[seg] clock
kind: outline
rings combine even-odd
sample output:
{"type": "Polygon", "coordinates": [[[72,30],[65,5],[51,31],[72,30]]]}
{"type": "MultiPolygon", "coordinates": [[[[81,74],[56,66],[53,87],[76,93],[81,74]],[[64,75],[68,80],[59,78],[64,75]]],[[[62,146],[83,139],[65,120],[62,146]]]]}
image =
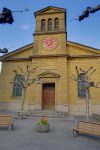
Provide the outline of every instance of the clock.
{"type": "Polygon", "coordinates": [[[55,37],[49,36],[50,37],[45,37],[42,42],[42,45],[45,50],[52,50],[56,48],[58,42],[57,41],[55,37]]]}

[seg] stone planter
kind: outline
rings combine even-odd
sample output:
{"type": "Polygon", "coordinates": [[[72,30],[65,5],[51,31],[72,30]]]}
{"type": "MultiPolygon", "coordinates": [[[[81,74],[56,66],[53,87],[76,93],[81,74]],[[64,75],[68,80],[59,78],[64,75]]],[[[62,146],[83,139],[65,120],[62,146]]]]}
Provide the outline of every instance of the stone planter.
{"type": "Polygon", "coordinates": [[[50,125],[49,124],[45,125],[38,123],[37,123],[35,127],[36,131],[41,132],[49,132],[50,130],[50,125]]]}

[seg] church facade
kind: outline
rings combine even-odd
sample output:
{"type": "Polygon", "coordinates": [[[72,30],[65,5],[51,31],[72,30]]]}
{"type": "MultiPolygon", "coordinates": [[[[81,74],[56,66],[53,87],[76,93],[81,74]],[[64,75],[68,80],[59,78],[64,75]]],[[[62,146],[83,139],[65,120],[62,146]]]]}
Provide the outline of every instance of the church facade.
{"type": "MultiPolygon", "coordinates": [[[[50,6],[45,8],[34,13],[36,20],[36,24],[35,33],[33,34],[34,38],[34,42],[30,44],[20,48],[1,57],[0,59],[2,62],[2,68],[0,76],[0,110],[5,110],[19,111],[20,109],[21,99],[22,93],[20,85],[15,83],[11,84],[11,81],[20,80],[15,75],[14,69],[19,71],[20,66],[25,74],[27,64],[31,69],[36,68],[36,71],[30,75],[30,79],[38,77],[42,80],[41,84],[34,83],[28,87],[25,98],[25,102],[24,111],[28,111],[49,110],[54,110],[60,112],[65,112],[71,115],[84,115],[86,112],[86,101],[84,89],[78,87],[83,84],[78,82],[80,81],[75,81],[71,78],[73,74],[78,78],[77,72],[80,73],[80,67],[84,70],[88,70],[91,66],[96,69],[95,73],[91,77],[91,81],[94,81],[95,83],[100,82],[100,50],[77,43],[67,41],[66,15],[66,9],[55,7],[50,6]]],[[[90,114],[100,114],[100,88],[91,87],[89,90],[89,94],[90,114]]]]}

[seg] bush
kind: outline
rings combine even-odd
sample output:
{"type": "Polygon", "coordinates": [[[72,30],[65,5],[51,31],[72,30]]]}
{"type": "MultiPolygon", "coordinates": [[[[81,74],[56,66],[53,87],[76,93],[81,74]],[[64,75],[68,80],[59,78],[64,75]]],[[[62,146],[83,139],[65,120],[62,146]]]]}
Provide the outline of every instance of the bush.
{"type": "Polygon", "coordinates": [[[43,125],[47,125],[48,123],[48,118],[49,117],[46,116],[42,117],[39,123],[43,125]]]}

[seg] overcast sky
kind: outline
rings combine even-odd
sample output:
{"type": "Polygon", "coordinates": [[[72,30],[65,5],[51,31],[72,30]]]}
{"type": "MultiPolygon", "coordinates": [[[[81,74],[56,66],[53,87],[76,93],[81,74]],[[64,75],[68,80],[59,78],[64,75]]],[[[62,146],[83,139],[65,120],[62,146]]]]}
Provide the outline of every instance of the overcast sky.
{"type": "MultiPolygon", "coordinates": [[[[3,7],[5,7],[12,10],[13,11],[19,10],[23,10],[26,8],[30,9],[29,10],[29,12],[19,13],[13,13],[14,21],[13,25],[7,24],[4,25],[0,24],[0,48],[4,48],[5,47],[9,49],[9,52],[13,51],[18,48],[33,42],[33,34],[35,30],[35,21],[34,12],[38,10],[42,9],[46,7],[51,6],[61,7],[67,9],[67,30],[68,40],[99,49],[100,49],[100,11],[97,12],[93,14],[90,14],[90,16],[82,21],[81,22],[77,21],[70,21],[74,18],[78,18],[87,7],[88,6],[94,7],[100,4],[100,0],[49,0],[51,1],[47,0],[0,0],[0,12],[2,12],[3,7]]],[[[1,57],[4,54],[0,54],[1,57]]]]}

